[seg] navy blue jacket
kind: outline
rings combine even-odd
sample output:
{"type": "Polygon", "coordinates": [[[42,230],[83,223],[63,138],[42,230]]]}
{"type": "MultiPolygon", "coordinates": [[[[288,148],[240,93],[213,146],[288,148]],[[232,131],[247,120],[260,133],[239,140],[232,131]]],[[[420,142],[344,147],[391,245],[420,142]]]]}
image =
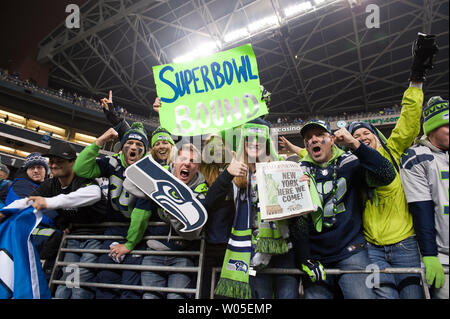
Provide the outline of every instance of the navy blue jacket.
{"type": "Polygon", "coordinates": [[[324,224],[328,222],[333,225],[329,227],[324,226],[321,232],[317,232],[311,221],[309,225],[309,234],[311,254],[311,258],[326,263],[336,262],[342,260],[359,251],[366,243],[362,230],[362,221],[363,205],[362,194],[367,188],[391,184],[396,175],[395,170],[391,163],[377,151],[361,143],[360,147],[352,152],[347,152],[337,157],[335,163],[337,178],[337,189],[336,196],[330,195],[333,188],[333,165],[331,164],[326,167],[321,167],[311,161],[302,161],[301,165],[308,173],[314,173],[319,194],[322,194],[322,200],[324,211],[324,224]],[[336,200],[337,214],[333,214],[332,207],[333,196],[336,200]]]}

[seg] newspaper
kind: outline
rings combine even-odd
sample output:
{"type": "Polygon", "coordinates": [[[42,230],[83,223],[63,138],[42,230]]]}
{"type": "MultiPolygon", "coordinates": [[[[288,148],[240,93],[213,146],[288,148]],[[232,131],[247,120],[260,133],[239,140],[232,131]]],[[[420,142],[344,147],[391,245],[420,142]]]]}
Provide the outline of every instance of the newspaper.
{"type": "Polygon", "coordinates": [[[307,181],[300,182],[300,178],[303,174],[303,170],[297,163],[288,161],[275,161],[277,162],[260,163],[256,163],[256,179],[258,187],[258,194],[259,198],[261,219],[268,221],[286,219],[296,216],[303,215],[315,210],[311,197],[307,181]]]}

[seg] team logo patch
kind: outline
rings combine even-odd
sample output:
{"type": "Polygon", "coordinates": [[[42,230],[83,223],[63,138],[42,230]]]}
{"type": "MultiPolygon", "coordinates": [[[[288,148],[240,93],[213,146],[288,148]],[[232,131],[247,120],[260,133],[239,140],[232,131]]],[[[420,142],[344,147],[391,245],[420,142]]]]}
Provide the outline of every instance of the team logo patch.
{"type": "Polygon", "coordinates": [[[193,193],[186,185],[181,182],[173,175],[152,159],[151,156],[148,156],[129,167],[128,167],[125,173],[127,179],[158,204],[162,208],[184,225],[184,228],[180,231],[188,232],[201,228],[206,222],[207,218],[207,214],[206,210],[202,205],[195,197],[193,193]]]}
{"type": "Polygon", "coordinates": [[[241,271],[247,274],[248,270],[248,264],[240,260],[236,260],[230,259],[229,260],[226,267],[227,267],[228,270],[241,271]]]}
{"type": "Polygon", "coordinates": [[[132,134],[134,133],[128,135],[128,139],[131,139],[142,140],[142,136],[138,134],[132,134]]]}
{"type": "Polygon", "coordinates": [[[157,138],[157,140],[163,140],[167,141],[170,139],[166,136],[162,135],[158,135],[157,138]]]}

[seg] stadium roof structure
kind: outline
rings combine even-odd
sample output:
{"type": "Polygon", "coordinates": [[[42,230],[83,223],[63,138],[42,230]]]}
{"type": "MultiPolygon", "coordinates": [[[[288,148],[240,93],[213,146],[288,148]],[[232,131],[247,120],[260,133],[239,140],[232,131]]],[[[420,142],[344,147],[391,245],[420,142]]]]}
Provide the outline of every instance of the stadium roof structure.
{"type": "Polygon", "coordinates": [[[448,98],[449,58],[448,34],[449,30],[449,3],[445,0],[325,0],[318,1],[270,0],[89,0],[81,7],[80,28],[67,29],[64,21],[40,43],[39,62],[50,61],[52,65],[48,83],[99,96],[106,96],[109,89],[113,90],[114,98],[133,112],[145,114],[156,97],[152,66],[174,62],[192,53],[222,51],[246,43],[251,43],[257,58],[261,83],[272,93],[270,116],[306,117],[316,114],[341,114],[345,112],[365,112],[376,111],[383,107],[399,104],[404,91],[407,87],[411,61],[411,47],[419,32],[435,34],[440,50],[435,61],[435,68],[428,77],[425,88],[426,97],[437,94],[448,98]]]}

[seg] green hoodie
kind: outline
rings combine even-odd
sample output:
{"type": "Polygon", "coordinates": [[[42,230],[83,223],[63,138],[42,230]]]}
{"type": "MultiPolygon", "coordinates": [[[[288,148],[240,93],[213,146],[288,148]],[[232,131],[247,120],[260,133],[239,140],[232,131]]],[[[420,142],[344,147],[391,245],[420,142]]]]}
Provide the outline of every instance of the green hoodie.
{"type": "Polygon", "coordinates": [[[124,245],[131,251],[141,240],[144,232],[142,228],[147,227],[151,212],[145,203],[138,200],[132,195],[125,191],[122,184],[125,178],[124,173],[127,167],[123,153],[103,157],[96,159],[99,153],[100,147],[94,142],[83,150],[79,155],[76,160],[73,168],[76,175],[87,178],[94,178],[105,177],[109,179],[108,196],[111,210],[117,211],[118,214],[128,219],[130,223],[127,235],[127,241],[124,245]]]}

